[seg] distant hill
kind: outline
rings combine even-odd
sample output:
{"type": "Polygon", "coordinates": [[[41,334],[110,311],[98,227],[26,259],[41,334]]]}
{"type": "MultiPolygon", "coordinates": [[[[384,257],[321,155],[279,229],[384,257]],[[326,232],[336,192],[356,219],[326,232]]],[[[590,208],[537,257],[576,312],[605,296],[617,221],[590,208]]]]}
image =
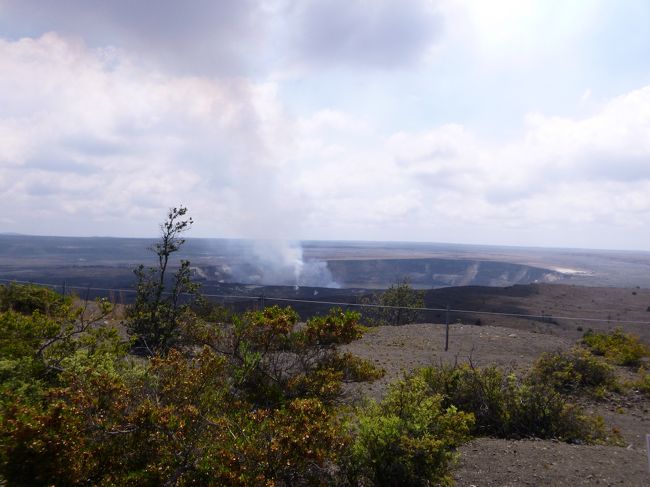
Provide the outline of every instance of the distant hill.
{"type": "MultiPolygon", "coordinates": [[[[207,284],[236,283],[260,285],[360,288],[385,288],[405,277],[415,287],[426,289],[453,286],[478,285],[498,287],[534,283],[559,283],[576,285],[650,288],[650,252],[503,247],[432,243],[307,241],[294,243],[286,242],[214,239],[189,239],[178,256],[191,261],[196,276],[207,284]]],[[[133,283],[132,269],[139,264],[154,264],[154,255],[148,249],[156,239],[92,237],[53,237],[1,234],[0,239],[0,278],[7,278],[56,283],[62,282],[109,287],[129,286],[133,283]]]]}

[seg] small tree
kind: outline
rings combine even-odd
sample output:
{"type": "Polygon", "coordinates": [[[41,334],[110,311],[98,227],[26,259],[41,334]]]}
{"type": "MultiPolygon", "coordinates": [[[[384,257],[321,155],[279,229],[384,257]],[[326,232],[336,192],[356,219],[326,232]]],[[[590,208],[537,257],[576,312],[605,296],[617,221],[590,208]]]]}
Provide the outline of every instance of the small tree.
{"type": "Polygon", "coordinates": [[[198,284],[192,282],[189,261],[181,259],[179,269],[169,277],[168,270],[171,255],[179,250],[186,241],[180,236],[194,224],[191,218],[183,219],[187,213],[187,207],[170,208],[166,221],[160,225],[162,234],[159,241],[150,248],[158,257],[158,266],[146,268],[143,264],[134,269],[137,281],[136,286],[137,293],[135,302],[127,314],[127,328],[130,334],[136,337],[136,349],[147,354],[166,352],[179,339],[181,327],[188,317],[191,303],[198,293],[198,284]]]}
{"type": "Polygon", "coordinates": [[[384,325],[402,325],[415,322],[420,318],[420,311],[415,308],[424,308],[424,292],[413,289],[410,284],[408,278],[403,278],[390,286],[387,290],[380,294],[375,294],[366,299],[366,303],[384,306],[386,308],[376,308],[374,311],[366,312],[365,317],[368,321],[384,325]]]}

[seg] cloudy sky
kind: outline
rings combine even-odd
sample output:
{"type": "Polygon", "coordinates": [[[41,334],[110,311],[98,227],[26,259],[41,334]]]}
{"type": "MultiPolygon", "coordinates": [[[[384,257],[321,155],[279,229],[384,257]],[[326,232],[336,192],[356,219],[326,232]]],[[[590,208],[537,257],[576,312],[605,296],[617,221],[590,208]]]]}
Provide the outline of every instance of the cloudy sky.
{"type": "Polygon", "coordinates": [[[257,0],[134,1],[130,0],[0,0],[0,232],[60,235],[154,236],[168,206],[187,204],[196,222],[192,236],[309,239],[399,240],[599,248],[650,249],[650,3],[646,0],[257,0]]]}

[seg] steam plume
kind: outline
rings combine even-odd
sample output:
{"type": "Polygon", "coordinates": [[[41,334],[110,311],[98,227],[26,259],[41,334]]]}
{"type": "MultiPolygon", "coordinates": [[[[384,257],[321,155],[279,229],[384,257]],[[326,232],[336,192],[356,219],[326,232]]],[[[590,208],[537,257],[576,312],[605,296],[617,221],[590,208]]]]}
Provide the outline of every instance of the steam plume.
{"type": "Polygon", "coordinates": [[[225,269],[228,279],[236,282],[256,284],[322,287],[340,287],[333,277],[325,261],[304,258],[302,244],[298,242],[279,240],[255,240],[246,242],[239,249],[241,258],[231,264],[225,269]]]}

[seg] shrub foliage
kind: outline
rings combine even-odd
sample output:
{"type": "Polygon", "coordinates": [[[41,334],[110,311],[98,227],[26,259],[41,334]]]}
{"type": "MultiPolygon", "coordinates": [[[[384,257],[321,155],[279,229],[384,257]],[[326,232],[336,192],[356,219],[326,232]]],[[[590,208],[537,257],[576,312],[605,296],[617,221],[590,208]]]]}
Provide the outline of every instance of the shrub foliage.
{"type": "MultiPolygon", "coordinates": [[[[450,469],[456,457],[455,449],[472,436],[487,435],[511,438],[535,437],[588,442],[610,441],[600,420],[591,419],[567,402],[567,394],[610,384],[610,367],[583,349],[542,357],[528,378],[520,379],[493,366],[481,369],[470,366],[424,368],[393,384],[384,400],[353,408],[343,404],[344,382],[375,380],[384,374],[370,363],[338,349],[363,336],[359,313],[337,309],[301,324],[294,309],[275,306],[242,314],[193,312],[190,303],[199,296],[185,260],[170,277],[170,257],[184,244],[181,235],[191,224],[184,207],[171,209],[162,227],[161,241],[153,247],[159,266],[136,269],[137,297],[124,322],[128,338],[112,315],[112,306],[105,300],[82,306],[49,290],[31,286],[12,285],[0,287],[0,485],[65,486],[314,485],[420,486],[452,484],[450,469]]],[[[420,302],[406,282],[387,290],[386,303],[414,307],[420,302]]],[[[409,313],[386,317],[396,325],[411,320],[409,313]]],[[[641,386],[647,388],[647,373],[641,386]]]]}
{"type": "Polygon", "coordinates": [[[418,308],[424,308],[424,292],[414,289],[410,284],[408,279],[404,278],[391,285],[388,289],[381,293],[369,296],[364,299],[365,304],[379,305],[378,307],[369,309],[364,313],[364,317],[369,322],[376,325],[403,325],[416,322],[421,318],[421,312],[418,308]]]}
{"type": "Polygon", "coordinates": [[[415,375],[392,385],[385,399],[380,404],[372,403],[361,409],[351,426],[354,430],[354,441],[350,449],[349,470],[351,480],[378,486],[411,485],[409,486],[448,485],[453,484],[449,471],[456,457],[455,448],[469,439],[474,420],[474,414],[460,411],[453,406],[445,407],[443,395],[431,394],[422,375],[415,375]]]}
{"type": "Polygon", "coordinates": [[[473,414],[475,419],[472,434],[480,436],[492,436],[504,438],[552,438],[570,442],[604,443],[617,440],[605,430],[601,419],[589,417],[576,406],[569,402],[561,392],[539,381],[534,373],[523,379],[519,379],[513,374],[508,374],[498,367],[477,368],[464,364],[455,366],[445,366],[421,369],[415,376],[423,379],[429,389],[430,394],[438,394],[443,398],[442,407],[454,407],[473,414]]]}
{"type": "Polygon", "coordinates": [[[28,315],[36,311],[42,314],[55,314],[70,305],[72,301],[70,297],[65,297],[48,288],[29,284],[22,284],[10,283],[6,285],[0,285],[0,312],[5,312],[11,310],[20,313],[28,315]]]}
{"type": "Polygon", "coordinates": [[[613,368],[602,360],[583,348],[575,347],[567,352],[544,353],[536,362],[530,376],[530,380],[537,384],[546,384],[557,392],[569,394],[573,393],[601,391],[616,388],[616,383],[613,368]]]}
{"type": "Polygon", "coordinates": [[[101,302],[96,314],[88,318],[72,308],[66,315],[46,316],[37,311],[29,316],[10,311],[0,314],[1,353],[0,416],[0,479],[11,485],[240,485],[333,483],[343,474],[339,462],[351,442],[349,433],[344,429],[336,400],[341,395],[341,381],[368,375],[368,366],[352,356],[338,353],[335,345],[348,342],[361,334],[355,315],[333,310],[328,316],[297,328],[295,311],[277,308],[246,314],[227,326],[203,327],[202,335],[189,337],[194,343],[183,348],[172,348],[149,358],[130,355],[131,341],[125,341],[115,329],[103,324],[110,310],[107,304],[101,302]],[[200,337],[205,345],[196,345],[200,337]]]}
{"type": "Polygon", "coordinates": [[[584,334],[582,341],[592,353],[602,356],[608,361],[617,365],[636,367],[640,366],[642,358],[650,356],[650,347],[642,343],[638,337],[628,333],[624,333],[621,328],[617,328],[608,333],[596,333],[589,331],[584,334]]]}
{"type": "Polygon", "coordinates": [[[2,288],[0,315],[0,485],[153,485],[315,485],[354,482],[344,463],[353,440],[349,429],[344,426],[340,402],[345,381],[372,380],[384,374],[366,361],[338,351],[339,346],[360,338],[365,330],[359,323],[359,314],[335,309],[302,325],[292,308],[272,307],[239,315],[220,314],[198,318],[182,296],[197,294],[186,262],[168,279],[169,257],[183,245],[180,235],[192,221],[184,219],[186,209],[171,209],[159,244],[153,247],[160,265],[149,269],[137,268],[137,300],[127,314],[126,339],[111,316],[112,306],[105,300],[83,307],[44,288],[14,285],[2,288]]]}

